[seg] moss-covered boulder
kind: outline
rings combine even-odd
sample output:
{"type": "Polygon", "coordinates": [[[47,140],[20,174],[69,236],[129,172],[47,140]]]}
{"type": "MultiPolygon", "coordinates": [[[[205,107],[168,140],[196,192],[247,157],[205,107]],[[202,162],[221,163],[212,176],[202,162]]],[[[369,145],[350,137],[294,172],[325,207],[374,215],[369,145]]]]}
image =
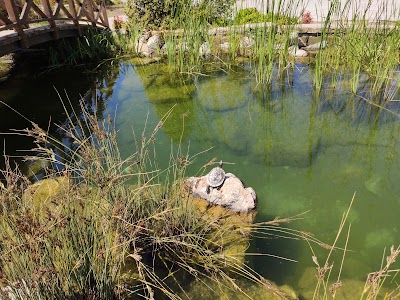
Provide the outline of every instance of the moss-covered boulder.
{"type": "Polygon", "coordinates": [[[188,295],[195,295],[195,299],[205,299],[228,300],[260,299],[265,300],[293,300],[298,299],[297,293],[289,286],[286,285],[281,287],[272,282],[262,279],[257,283],[251,282],[239,277],[235,281],[236,288],[235,290],[228,288],[231,285],[212,278],[211,279],[195,280],[190,286],[188,293],[188,295]]]}
{"type": "Polygon", "coordinates": [[[155,110],[159,118],[162,119],[168,115],[168,121],[163,123],[163,129],[170,139],[177,143],[186,138],[191,132],[193,127],[194,117],[191,113],[194,109],[194,104],[193,100],[196,89],[193,79],[184,77],[171,72],[165,64],[160,64],[156,63],[151,65],[135,67],[135,72],[139,77],[142,82],[147,100],[154,105],[155,110]]]}
{"type": "Polygon", "coordinates": [[[24,191],[23,199],[25,203],[34,213],[39,218],[47,216],[49,212],[52,214],[56,214],[58,211],[58,206],[61,204],[56,202],[55,198],[62,193],[63,193],[68,189],[70,184],[69,180],[65,177],[59,177],[55,178],[49,178],[41,180],[30,186],[24,191]]]}
{"type": "MultiPolygon", "coordinates": [[[[326,292],[326,298],[323,299],[336,299],[347,300],[360,299],[365,287],[365,282],[359,280],[351,279],[342,279],[338,285],[333,285],[333,282],[328,285],[328,289],[326,292]],[[335,297],[333,297],[333,292],[335,292],[335,297]]],[[[306,268],[298,283],[300,298],[306,300],[319,299],[325,292],[321,284],[320,296],[318,296],[318,292],[315,296],[315,291],[317,284],[317,272],[316,268],[310,267],[306,268]]],[[[383,295],[379,294],[377,299],[383,299],[383,295]]]]}
{"type": "Polygon", "coordinates": [[[178,75],[180,74],[171,73],[167,65],[163,64],[153,64],[149,65],[136,67],[135,71],[140,77],[143,83],[148,100],[150,103],[159,104],[175,103],[189,101],[193,99],[193,95],[196,89],[193,81],[178,75]]]}
{"type": "Polygon", "coordinates": [[[231,78],[231,76],[225,76],[223,77],[213,78],[210,80],[204,80],[199,83],[197,93],[197,101],[204,109],[214,111],[226,111],[240,108],[246,105],[249,100],[248,91],[249,93],[248,87],[236,78],[231,78]]]}

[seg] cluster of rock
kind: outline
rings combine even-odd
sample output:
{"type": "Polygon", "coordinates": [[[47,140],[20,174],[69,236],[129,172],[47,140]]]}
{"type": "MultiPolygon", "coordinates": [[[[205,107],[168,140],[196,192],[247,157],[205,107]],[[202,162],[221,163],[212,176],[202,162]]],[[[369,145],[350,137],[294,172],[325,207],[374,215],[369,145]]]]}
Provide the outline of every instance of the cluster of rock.
{"type": "MultiPolygon", "coordinates": [[[[153,57],[167,54],[167,49],[170,47],[179,47],[185,51],[189,51],[190,49],[186,43],[179,45],[170,45],[164,41],[160,33],[156,31],[147,31],[142,34],[137,43],[136,48],[137,53],[146,57],[153,57]]],[[[290,36],[288,51],[289,55],[293,57],[307,57],[310,52],[314,52],[325,47],[326,43],[325,41],[307,45],[309,44],[298,36],[298,32],[293,32],[290,36]]],[[[244,35],[240,40],[238,49],[239,55],[245,57],[250,55],[256,44],[255,40],[252,37],[244,35]]],[[[198,50],[201,57],[208,58],[211,56],[212,52],[210,43],[206,41],[202,44],[201,44],[198,50]]],[[[221,40],[221,43],[214,45],[217,52],[224,53],[229,53],[231,46],[230,42],[221,40]]],[[[276,43],[274,47],[277,50],[284,50],[285,45],[281,43],[276,43]]]]}
{"type": "Polygon", "coordinates": [[[194,198],[199,198],[204,199],[213,205],[219,205],[231,211],[248,213],[256,207],[256,194],[252,187],[245,188],[241,180],[231,173],[224,173],[221,167],[216,167],[209,174],[199,177],[191,177],[185,180],[185,184],[188,186],[194,198]]]}

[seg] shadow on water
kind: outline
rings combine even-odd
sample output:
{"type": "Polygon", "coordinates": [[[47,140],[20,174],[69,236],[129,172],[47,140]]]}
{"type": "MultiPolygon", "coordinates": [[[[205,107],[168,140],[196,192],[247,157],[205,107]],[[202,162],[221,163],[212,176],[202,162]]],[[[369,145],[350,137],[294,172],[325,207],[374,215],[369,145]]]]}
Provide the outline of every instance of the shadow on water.
{"type": "MultiPolygon", "coordinates": [[[[81,115],[81,103],[88,109],[96,112],[102,118],[108,97],[112,94],[113,83],[118,75],[115,68],[105,66],[93,72],[83,68],[70,68],[47,70],[43,67],[47,62],[47,58],[39,55],[18,57],[16,65],[9,78],[0,84],[0,100],[7,104],[12,109],[0,103],[0,152],[11,157],[11,161],[15,161],[31,176],[37,175],[46,164],[39,161],[33,164],[23,162],[23,156],[32,154],[31,150],[34,146],[33,141],[30,137],[19,135],[15,132],[28,128],[32,128],[31,122],[48,131],[52,136],[66,144],[70,143],[64,132],[57,126],[62,126],[66,122],[68,117],[63,105],[67,107],[71,113],[72,109],[77,115],[81,115]]],[[[0,160],[0,165],[4,167],[4,156],[0,160]]],[[[70,116],[74,117],[72,112],[70,116]]]]}
{"type": "MultiPolygon", "coordinates": [[[[258,273],[265,278],[272,280],[279,285],[290,284],[291,286],[295,282],[288,282],[288,274],[292,274],[298,267],[297,262],[302,259],[301,252],[301,244],[305,241],[286,237],[278,232],[271,231],[271,236],[257,238],[252,240],[247,251],[249,254],[247,257],[249,265],[258,273]],[[256,255],[252,255],[253,252],[256,255]]],[[[273,220],[276,216],[271,215],[267,216],[263,215],[261,220],[255,220],[258,221],[273,220]]],[[[290,227],[290,225],[287,226],[283,225],[278,228],[290,227]]]]}

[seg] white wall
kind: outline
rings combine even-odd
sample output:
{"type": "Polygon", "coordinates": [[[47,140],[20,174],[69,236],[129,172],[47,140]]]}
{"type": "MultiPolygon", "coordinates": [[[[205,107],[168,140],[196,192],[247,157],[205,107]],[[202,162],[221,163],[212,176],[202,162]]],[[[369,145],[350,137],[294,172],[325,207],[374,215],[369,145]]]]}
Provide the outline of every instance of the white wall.
{"type": "MultiPolygon", "coordinates": [[[[302,11],[310,11],[313,21],[322,21],[326,18],[329,8],[333,1],[335,1],[338,8],[342,11],[345,9],[345,13],[341,13],[340,15],[344,16],[350,20],[355,13],[363,15],[364,11],[367,11],[366,19],[371,20],[400,20],[400,0],[237,0],[237,5],[238,9],[242,8],[255,7],[261,12],[265,12],[269,3],[270,11],[272,1],[278,2],[281,1],[282,5],[281,11],[289,12],[294,16],[299,16],[302,11]]],[[[338,19],[337,15],[332,18],[334,19],[338,19]]]]}

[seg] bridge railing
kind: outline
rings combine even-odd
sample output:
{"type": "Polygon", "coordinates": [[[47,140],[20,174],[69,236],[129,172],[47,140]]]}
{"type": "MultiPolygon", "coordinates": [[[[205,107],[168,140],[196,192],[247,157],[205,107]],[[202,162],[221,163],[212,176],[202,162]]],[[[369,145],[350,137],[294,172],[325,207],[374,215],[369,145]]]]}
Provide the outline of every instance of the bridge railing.
{"type": "Polygon", "coordinates": [[[105,0],[100,0],[100,4],[96,4],[94,0],[56,0],[53,6],[49,0],[26,0],[24,3],[19,0],[0,0],[0,31],[8,30],[12,29],[17,32],[21,40],[23,46],[25,38],[24,29],[29,28],[33,23],[42,26],[48,24],[56,40],[58,36],[58,30],[57,25],[61,23],[70,23],[77,27],[80,32],[82,25],[87,25],[103,27],[109,27],[105,4],[105,0]]]}

